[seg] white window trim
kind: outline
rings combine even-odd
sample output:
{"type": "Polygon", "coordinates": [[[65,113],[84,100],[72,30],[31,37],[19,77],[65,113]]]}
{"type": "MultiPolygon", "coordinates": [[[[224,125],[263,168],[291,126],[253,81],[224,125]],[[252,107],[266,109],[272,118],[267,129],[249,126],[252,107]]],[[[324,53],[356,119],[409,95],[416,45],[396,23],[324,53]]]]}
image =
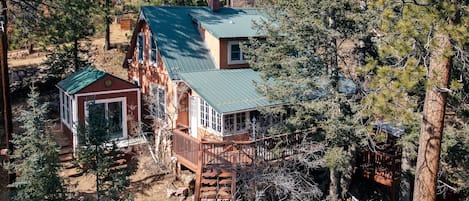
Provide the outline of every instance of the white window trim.
{"type": "Polygon", "coordinates": [[[145,59],[145,39],[144,34],[145,33],[141,32],[137,35],[137,59],[138,63],[143,64],[145,59]],[[144,46],[142,48],[142,58],[140,58],[140,46],[144,46]],[[140,44],[140,39],[139,41],[140,36],[142,39],[142,44],[140,44]]]}
{"type": "MultiPolygon", "coordinates": [[[[164,119],[162,119],[160,120],[165,120],[166,118],[167,111],[168,109],[166,104],[167,102],[167,91],[165,87],[161,85],[154,84],[150,84],[150,93],[152,96],[156,96],[157,101],[156,104],[158,104],[157,107],[159,106],[160,103],[159,96],[158,94],[153,94],[153,90],[156,88],[157,89],[162,89],[164,92],[163,102],[164,108],[164,119]]],[[[158,119],[160,119],[160,118],[158,116],[158,119]]]]}
{"type": "Polygon", "coordinates": [[[153,67],[157,67],[158,65],[158,48],[156,42],[153,40],[155,40],[153,36],[154,35],[150,33],[149,38],[150,43],[149,45],[150,49],[149,47],[148,52],[150,63],[150,65],[153,67]],[[152,49],[153,43],[155,46],[155,61],[153,61],[152,57],[153,47],[152,49]]]}
{"type": "Polygon", "coordinates": [[[61,120],[68,129],[72,131],[73,117],[73,103],[72,96],[68,95],[66,92],[61,90],[60,93],[60,108],[61,114],[60,116],[61,120]],[[64,110],[65,108],[63,107],[66,107],[68,111],[69,112],[65,115],[68,115],[68,120],[63,118],[66,111],[64,110]],[[65,97],[68,97],[68,101],[66,104],[65,101],[65,97]]]}
{"type": "Polygon", "coordinates": [[[243,58],[243,52],[241,48],[242,42],[240,41],[229,41],[228,44],[228,49],[227,58],[228,64],[246,64],[247,62],[248,61],[243,58]],[[231,56],[232,46],[232,45],[236,45],[234,44],[239,44],[240,46],[240,60],[232,60],[231,56]]]}
{"type": "Polygon", "coordinates": [[[248,111],[242,112],[225,114],[227,113],[220,113],[216,112],[212,106],[206,102],[206,101],[199,97],[199,100],[197,106],[199,111],[198,112],[197,116],[198,122],[198,126],[212,133],[216,133],[221,135],[222,136],[228,136],[246,133],[248,130],[248,124],[249,123],[245,122],[245,128],[241,130],[237,130],[237,115],[240,113],[244,113],[245,115],[245,119],[248,120],[250,115],[248,111]],[[233,127],[234,132],[230,133],[225,132],[224,129],[225,119],[226,115],[234,115],[234,119],[233,124],[234,122],[234,129],[233,127]],[[206,126],[202,124],[202,116],[201,114],[204,113],[204,117],[203,118],[207,118],[205,116],[204,110],[205,112],[205,106],[203,107],[204,111],[202,111],[201,104],[203,103],[207,103],[209,109],[208,112],[208,122],[205,122],[206,126]],[[217,125],[217,114],[221,115],[220,124],[220,131],[216,131],[218,130],[211,127],[215,120],[215,125],[217,125]],[[213,112],[214,110],[216,113],[214,117],[213,112]]]}
{"type": "Polygon", "coordinates": [[[122,121],[123,137],[115,139],[110,139],[116,141],[123,140],[128,138],[127,127],[127,101],[126,97],[117,97],[119,98],[102,99],[85,101],[84,103],[85,115],[85,123],[88,116],[88,103],[93,102],[99,104],[103,103],[122,102],[122,121]]]}

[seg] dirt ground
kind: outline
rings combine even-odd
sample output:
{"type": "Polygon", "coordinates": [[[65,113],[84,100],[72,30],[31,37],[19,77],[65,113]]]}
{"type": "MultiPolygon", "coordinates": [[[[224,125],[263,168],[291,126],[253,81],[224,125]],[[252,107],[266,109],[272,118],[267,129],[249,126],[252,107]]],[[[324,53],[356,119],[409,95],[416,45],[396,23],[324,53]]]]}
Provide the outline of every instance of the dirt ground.
{"type": "MultiPolygon", "coordinates": [[[[126,193],[131,193],[135,201],[172,201],[191,200],[192,197],[167,197],[168,189],[173,190],[183,186],[182,182],[175,179],[175,177],[166,170],[159,169],[151,157],[148,153],[140,153],[135,156],[137,170],[130,176],[131,184],[126,193]]],[[[96,185],[94,175],[87,174],[74,178],[70,178],[71,191],[74,192],[77,198],[94,198],[96,185]]]]}

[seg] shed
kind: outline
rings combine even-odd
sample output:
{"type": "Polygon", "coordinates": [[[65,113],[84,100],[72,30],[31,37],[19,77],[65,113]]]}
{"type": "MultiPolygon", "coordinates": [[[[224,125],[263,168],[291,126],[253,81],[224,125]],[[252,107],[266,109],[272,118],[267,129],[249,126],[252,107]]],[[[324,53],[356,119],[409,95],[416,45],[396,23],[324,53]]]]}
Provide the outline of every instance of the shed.
{"type": "Polygon", "coordinates": [[[126,143],[121,143],[135,135],[130,129],[140,121],[141,101],[140,90],[138,86],[134,84],[107,73],[91,67],[87,67],[71,75],[67,78],[61,81],[56,85],[59,90],[60,102],[60,114],[61,124],[64,132],[72,141],[74,151],[78,143],[77,130],[77,126],[85,122],[88,112],[89,103],[94,103],[98,111],[101,111],[105,118],[111,122],[113,126],[109,128],[109,135],[113,140],[117,140],[118,146],[126,146],[126,143]]]}

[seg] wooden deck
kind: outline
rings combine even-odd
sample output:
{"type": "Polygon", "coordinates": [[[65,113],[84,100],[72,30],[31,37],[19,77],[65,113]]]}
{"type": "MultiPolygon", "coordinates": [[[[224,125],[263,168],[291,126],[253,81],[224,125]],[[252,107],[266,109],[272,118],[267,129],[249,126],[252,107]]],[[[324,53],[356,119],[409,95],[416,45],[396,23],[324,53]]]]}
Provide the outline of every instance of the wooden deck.
{"type": "Polygon", "coordinates": [[[236,169],[251,165],[255,160],[260,161],[272,161],[277,160],[298,154],[294,147],[300,144],[305,134],[300,132],[278,135],[250,141],[201,141],[190,136],[187,128],[182,127],[173,131],[173,144],[174,156],[177,158],[178,162],[196,173],[195,196],[195,200],[214,199],[221,199],[234,200],[234,193],[236,189],[236,169]]]}
{"type": "Polygon", "coordinates": [[[360,154],[359,163],[359,171],[362,175],[364,177],[368,179],[374,180],[374,181],[383,185],[391,187],[397,183],[400,177],[401,165],[400,156],[393,153],[388,153],[380,151],[373,152],[371,151],[364,151],[360,154]]]}

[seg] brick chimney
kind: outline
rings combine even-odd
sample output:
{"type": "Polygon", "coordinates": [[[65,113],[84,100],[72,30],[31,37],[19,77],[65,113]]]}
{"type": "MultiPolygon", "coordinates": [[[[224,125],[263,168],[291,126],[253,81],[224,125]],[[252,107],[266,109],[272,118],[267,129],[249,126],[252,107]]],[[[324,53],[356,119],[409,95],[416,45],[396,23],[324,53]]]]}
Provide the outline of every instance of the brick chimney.
{"type": "Polygon", "coordinates": [[[208,5],[210,9],[214,12],[216,12],[220,10],[220,0],[208,0],[208,5]]]}

